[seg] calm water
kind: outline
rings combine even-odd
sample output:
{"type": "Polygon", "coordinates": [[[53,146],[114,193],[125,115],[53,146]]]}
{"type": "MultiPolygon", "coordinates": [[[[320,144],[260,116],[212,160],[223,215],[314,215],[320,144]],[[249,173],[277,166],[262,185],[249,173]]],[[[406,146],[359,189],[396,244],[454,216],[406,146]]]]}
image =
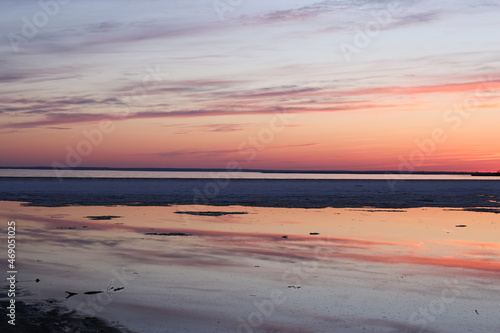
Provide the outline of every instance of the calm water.
{"type": "MultiPolygon", "coordinates": [[[[296,209],[249,207],[170,206],[166,207],[114,206],[24,207],[20,202],[0,202],[0,220],[16,220],[19,288],[31,292],[17,299],[55,299],[71,309],[77,309],[85,315],[101,317],[122,324],[136,332],[289,332],[382,333],[425,332],[432,333],[498,332],[500,249],[498,238],[500,215],[496,214],[438,208],[390,209],[296,209]],[[87,295],[87,291],[105,291],[110,287],[123,288],[116,292],[87,295]],[[186,237],[161,235],[170,232],[187,233],[186,237]],[[112,216],[106,220],[92,220],[92,216],[112,216]],[[226,213],[218,216],[209,216],[206,211],[226,213]],[[65,290],[78,294],[67,299],[65,290]]],[[[6,222],[0,229],[6,235],[6,222]]]]}
{"type": "Polygon", "coordinates": [[[181,179],[186,178],[194,179],[209,178],[220,178],[247,179],[382,179],[435,180],[500,180],[500,177],[480,177],[463,174],[433,175],[411,174],[333,174],[309,173],[280,173],[248,172],[244,171],[238,172],[212,171],[201,172],[199,171],[133,171],[111,170],[66,170],[62,171],[30,169],[0,169],[0,177],[51,177],[74,178],[177,178],[181,179]]]}

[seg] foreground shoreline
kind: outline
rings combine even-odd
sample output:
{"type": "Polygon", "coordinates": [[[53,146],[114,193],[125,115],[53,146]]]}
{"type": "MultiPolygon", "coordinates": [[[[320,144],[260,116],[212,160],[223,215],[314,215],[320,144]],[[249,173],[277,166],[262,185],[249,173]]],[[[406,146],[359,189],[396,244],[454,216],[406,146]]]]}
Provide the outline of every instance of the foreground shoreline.
{"type": "Polygon", "coordinates": [[[262,207],[307,208],[358,208],[362,207],[389,208],[446,207],[454,208],[499,207],[500,182],[483,180],[293,180],[271,179],[113,179],[107,178],[93,179],[69,178],[61,180],[53,178],[0,178],[0,200],[25,202],[27,205],[52,207],[76,205],[91,206],[124,205],[147,206],[196,205],[228,206],[232,205],[262,207]]]}
{"type": "MultiPolygon", "coordinates": [[[[42,333],[52,332],[53,333],[73,333],[96,332],[119,333],[133,333],[121,325],[113,325],[98,317],[87,316],[74,310],[69,309],[63,305],[61,300],[53,299],[40,299],[36,298],[28,301],[20,300],[15,303],[16,307],[15,319],[11,322],[15,324],[11,324],[5,319],[0,322],[0,330],[3,332],[19,332],[42,333]]],[[[9,318],[7,308],[10,303],[6,300],[0,300],[0,313],[3,318],[9,318]]]]}

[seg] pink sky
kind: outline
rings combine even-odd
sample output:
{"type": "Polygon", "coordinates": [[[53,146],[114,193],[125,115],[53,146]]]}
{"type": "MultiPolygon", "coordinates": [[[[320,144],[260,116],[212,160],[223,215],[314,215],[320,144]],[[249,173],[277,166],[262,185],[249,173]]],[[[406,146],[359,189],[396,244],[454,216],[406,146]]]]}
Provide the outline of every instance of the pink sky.
{"type": "Polygon", "coordinates": [[[47,9],[34,2],[9,2],[0,22],[6,37],[1,41],[0,102],[0,166],[40,166],[99,167],[225,168],[229,161],[237,161],[241,167],[267,169],[459,171],[495,171],[500,168],[498,125],[500,121],[500,77],[498,21],[500,6],[496,1],[483,1],[479,4],[464,1],[376,2],[364,0],[360,3],[324,1],[244,1],[221,12],[209,1],[125,1],[109,0],[96,3],[75,0],[47,9]],[[103,121],[109,121],[107,128],[100,127],[103,121]]]}

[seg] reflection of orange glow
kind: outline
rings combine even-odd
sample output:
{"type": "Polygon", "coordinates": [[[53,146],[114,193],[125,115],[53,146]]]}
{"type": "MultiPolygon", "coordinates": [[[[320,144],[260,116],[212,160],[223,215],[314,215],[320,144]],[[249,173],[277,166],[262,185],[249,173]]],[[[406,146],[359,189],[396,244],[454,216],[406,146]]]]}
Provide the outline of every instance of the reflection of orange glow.
{"type": "Polygon", "coordinates": [[[315,209],[317,210],[238,207],[68,207],[44,208],[22,207],[23,214],[17,214],[16,202],[6,202],[2,206],[9,219],[14,218],[35,224],[30,228],[40,231],[27,231],[24,236],[32,239],[41,238],[48,248],[53,244],[87,248],[94,246],[123,246],[124,239],[141,237],[144,245],[120,249],[131,258],[155,258],[157,250],[150,245],[171,246],[174,239],[176,246],[184,245],[195,248],[204,243],[202,253],[195,254],[164,253],[155,260],[172,260],[182,265],[201,266],[229,266],[233,264],[220,258],[263,258],[277,260],[341,260],[387,264],[429,265],[452,268],[457,267],[486,272],[500,272],[500,246],[491,232],[491,218],[497,216],[465,211],[434,209],[413,209],[393,211],[370,209],[315,209]],[[179,210],[206,211],[247,211],[248,214],[217,216],[194,216],[174,213],[179,210]],[[87,220],[90,211],[94,215],[114,215],[123,217],[108,222],[87,220]],[[143,235],[151,232],[180,232],[194,235],[190,237],[174,237],[143,235]],[[40,223],[51,229],[71,226],[77,229],[47,232],[35,225],[40,223]],[[454,228],[455,224],[465,223],[475,220],[473,228],[454,228]],[[213,260],[197,259],[198,255],[209,256],[213,260]],[[93,235],[92,239],[85,240],[84,235],[93,235]],[[320,235],[308,235],[313,230],[320,235]]]}
{"type": "Polygon", "coordinates": [[[500,243],[496,243],[478,242],[463,240],[451,240],[447,241],[443,241],[438,243],[445,244],[449,244],[457,246],[471,246],[485,248],[500,249],[500,243]]]}

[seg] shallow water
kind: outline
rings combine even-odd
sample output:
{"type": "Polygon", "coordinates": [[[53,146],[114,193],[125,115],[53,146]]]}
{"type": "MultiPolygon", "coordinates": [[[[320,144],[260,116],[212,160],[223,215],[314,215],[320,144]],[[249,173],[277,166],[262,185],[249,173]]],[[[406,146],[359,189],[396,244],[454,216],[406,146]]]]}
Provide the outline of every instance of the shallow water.
{"type": "Polygon", "coordinates": [[[324,208],[320,209],[190,206],[150,207],[114,206],[26,207],[17,202],[1,202],[0,216],[4,222],[1,233],[6,234],[6,220],[15,220],[17,226],[18,286],[31,292],[29,299],[51,297],[62,300],[69,307],[119,323],[139,332],[468,332],[495,332],[498,327],[500,252],[499,230],[500,218],[498,214],[438,208],[413,208],[404,210],[324,208]],[[247,213],[215,216],[195,215],[205,211],[247,213]],[[145,233],[185,233],[191,236],[145,235],[145,233]],[[110,216],[120,216],[107,220],[91,220],[86,216],[110,216]],[[67,300],[65,290],[78,293],[67,300]],[[100,294],[84,295],[87,291],[107,291],[100,294]],[[188,211],[193,214],[176,214],[188,211]]]}

